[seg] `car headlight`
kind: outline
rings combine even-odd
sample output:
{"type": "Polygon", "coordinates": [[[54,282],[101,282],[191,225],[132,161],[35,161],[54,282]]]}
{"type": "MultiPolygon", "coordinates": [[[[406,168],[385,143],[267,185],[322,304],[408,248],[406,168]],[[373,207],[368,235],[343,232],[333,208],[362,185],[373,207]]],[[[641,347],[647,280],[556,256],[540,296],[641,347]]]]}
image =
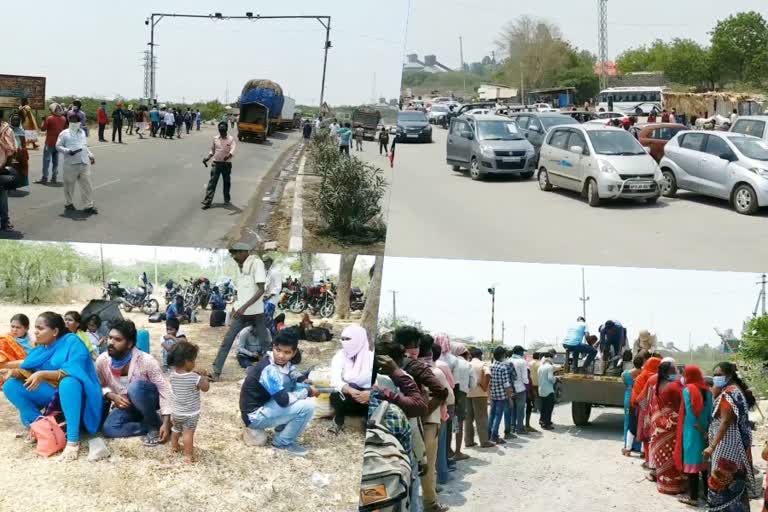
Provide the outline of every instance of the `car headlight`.
{"type": "Polygon", "coordinates": [[[612,164],[607,161],[603,160],[598,160],[598,165],[601,172],[608,174],[613,174],[618,175],[618,171],[617,170],[612,164]]]}
{"type": "Polygon", "coordinates": [[[495,155],[494,150],[490,146],[482,145],[480,147],[481,155],[487,158],[493,158],[495,155]]]}
{"type": "Polygon", "coordinates": [[[768,179],[768,169],[758,168],[760,167],[756,167],[748,169],[753,172],[759,176],[763,178],[768,179]]]}

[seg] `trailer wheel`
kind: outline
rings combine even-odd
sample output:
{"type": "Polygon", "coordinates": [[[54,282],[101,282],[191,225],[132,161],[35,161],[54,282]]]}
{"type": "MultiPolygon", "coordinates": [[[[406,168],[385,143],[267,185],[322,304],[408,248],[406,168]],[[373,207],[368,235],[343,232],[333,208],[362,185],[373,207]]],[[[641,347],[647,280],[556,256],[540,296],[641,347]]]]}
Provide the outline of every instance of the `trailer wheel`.
{"type": "Polygon", "coordinates": [[[578,402],[572,402],[572,417],[573,421],[576,426],[584,426],[588,425],[589,419],[591,412],[592,404],[588,403],[578,402]]]}

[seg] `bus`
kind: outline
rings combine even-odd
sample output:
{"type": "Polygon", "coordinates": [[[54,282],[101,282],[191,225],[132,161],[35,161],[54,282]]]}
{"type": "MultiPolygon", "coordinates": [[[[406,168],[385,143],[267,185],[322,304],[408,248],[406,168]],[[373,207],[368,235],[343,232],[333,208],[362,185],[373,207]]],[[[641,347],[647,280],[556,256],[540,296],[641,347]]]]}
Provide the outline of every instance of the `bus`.
{"type": "Polygon", "coordinates": [[[599,96],[598,107],[608,111],[620,112],[630,114],[636,114],[641,115],[650,113],[655,107],[658,112],[662,110],[664,87],[617,87],[606,89],[600,92],[599,96]],[[609,100],[612,100],[612,109],[609,108],[609,100]]]}

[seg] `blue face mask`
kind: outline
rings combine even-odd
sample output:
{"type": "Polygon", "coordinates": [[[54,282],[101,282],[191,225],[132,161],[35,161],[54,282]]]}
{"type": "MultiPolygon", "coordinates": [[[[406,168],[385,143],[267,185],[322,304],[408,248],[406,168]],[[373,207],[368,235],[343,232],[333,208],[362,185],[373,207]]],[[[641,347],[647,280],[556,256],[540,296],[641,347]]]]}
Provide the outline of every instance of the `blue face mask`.
{"type": "Polygon", "coordinates": [[[667,376],[667,380],[671,382],[675,382],[678,378],[679,377],[675,374],[667,376]]]}
{"type": "Polygon", "coordinates": [[[724,388],[727,382],[725,376],[714,376],[713,379],[713,385],[719,388],[724,388]]]}

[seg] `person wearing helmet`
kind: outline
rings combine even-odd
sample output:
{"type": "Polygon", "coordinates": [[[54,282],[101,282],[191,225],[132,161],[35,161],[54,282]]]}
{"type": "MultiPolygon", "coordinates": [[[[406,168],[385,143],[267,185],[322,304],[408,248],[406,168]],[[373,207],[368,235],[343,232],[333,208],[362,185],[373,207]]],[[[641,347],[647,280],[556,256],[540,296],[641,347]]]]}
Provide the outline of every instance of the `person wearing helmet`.
{"type": "Polygon", "coordinates": [[[202,209],[206,210],[210,208],[212,203],[220,176],[223,178],[223,192],[225,204],[230,205],[230,192],[232,163],[231,161],[234,155],[236,144],[234,138],[228,134],[228,125],[226,121],[221,121],[218,125],[219,135],[213,139],[211,148],[208,155],[202,162],[207,166],[209,161],[213,158],[213,164],[211,168],[210,177],[205,196],[202,202],[202,209]]]}
{"type": "Polygon", "coordinates": [[[113,125],[112,130],[112,143],[115,143],[115,137],[117,134],[119,143],[122,144],[122,133],[123,123],[125,119],[125,112],[122,107],[123,107],[123,103],[120,101],[118,101],[115,109],[112,114],[113,125]]]}

